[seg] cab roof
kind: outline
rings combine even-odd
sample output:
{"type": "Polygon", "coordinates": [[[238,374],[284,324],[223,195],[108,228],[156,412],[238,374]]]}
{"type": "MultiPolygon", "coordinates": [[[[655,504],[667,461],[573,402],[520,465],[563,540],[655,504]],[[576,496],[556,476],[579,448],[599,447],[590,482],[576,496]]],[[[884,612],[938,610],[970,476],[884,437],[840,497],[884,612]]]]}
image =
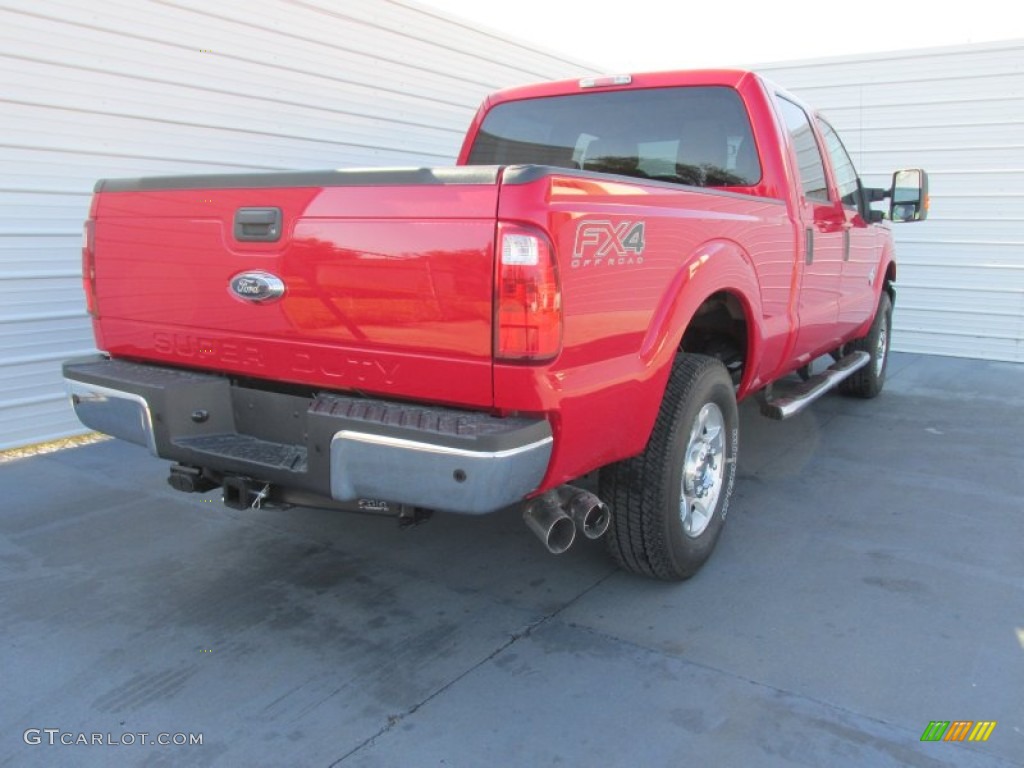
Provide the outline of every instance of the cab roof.
{"type": "Polygon", "coordinates": [[[746,70],[724,69],[703,69],[640,73],[630,74],[586,75],[579,78],[533,84],[500,90],[490,95],[485,103],[490,106],[509,101],[603,91],[684,86],[722,86],[738,88],[749,78],[759,78],[756,73],[746,70]],[[596,81],[595,85],[583,85],[587,81],[596,81]],[[629,82],[612,82],[627,78],[629,82]]]}

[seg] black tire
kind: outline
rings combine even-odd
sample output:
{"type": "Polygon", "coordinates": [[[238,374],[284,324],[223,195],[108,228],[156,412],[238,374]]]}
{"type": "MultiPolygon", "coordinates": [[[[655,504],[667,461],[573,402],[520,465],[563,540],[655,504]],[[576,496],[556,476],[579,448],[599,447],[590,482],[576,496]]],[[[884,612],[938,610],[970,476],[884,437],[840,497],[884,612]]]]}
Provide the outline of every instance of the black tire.
{"type": "Polygon", "coordinates": [[[738,416],[733,382],[725,366],[715,358],[683,353],[676,359],[655,426],[643,454],[605,467],[600,474],[600,496],[611,506],[612,518],[606,541],[610,555],[623,569],[642,575],[668,581],[684,580],[696,573],[712,553],[723,527],[735,479],[738,444],[738,416]],[[684,484],[684,463],[688,468],[690,495],[696,501],[683,516],[684,484]],[[720,416],[721,453],[717,461],[707,462],[708,456],[718,450],[712,432],[720,416]],[[711,429],[698,430],[701,414],[711,429]]]}
{"type": "Polygon", "coordinates": [[[839,391],[844,395],[868,399],[876,397],[882,390],[884,385],[891,339],[892,301],[887,291],[883,290],[879,302],[871,327],[865,336],[850,343],[846,346],[847,353],[855,351],[866,351],[870,356],[869,363],[839,384],[839,391]]]}

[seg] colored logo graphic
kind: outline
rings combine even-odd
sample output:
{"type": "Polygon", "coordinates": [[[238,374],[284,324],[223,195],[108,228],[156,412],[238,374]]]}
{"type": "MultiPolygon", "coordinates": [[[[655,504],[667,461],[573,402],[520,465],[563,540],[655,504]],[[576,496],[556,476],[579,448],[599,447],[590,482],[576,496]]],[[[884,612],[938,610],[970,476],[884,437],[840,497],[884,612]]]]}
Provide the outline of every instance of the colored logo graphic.
{"type": "Polygon", "coordinates": [[[930,721],[919,741],[968,741],[983,742],[988,740],[996,725],[997,721],[930,721]]]}

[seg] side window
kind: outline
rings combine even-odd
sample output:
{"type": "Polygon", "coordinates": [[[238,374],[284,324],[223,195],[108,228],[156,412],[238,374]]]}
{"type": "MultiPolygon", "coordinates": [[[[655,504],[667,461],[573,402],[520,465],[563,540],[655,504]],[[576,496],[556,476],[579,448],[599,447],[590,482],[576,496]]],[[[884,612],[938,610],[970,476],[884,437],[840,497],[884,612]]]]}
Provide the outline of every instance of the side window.
{"type": "Polygon", "coordinates": [[[839,194],[844,205],[859,208],[859,188],[857,172],[837,133],[828,123],[818,118],[819,128],[825,140],[826,147],[830,157],[836,177],[839,194]]]}
{"type": "Polygon", "coordinates": [[[778,97],[778,103],[783,120],[792,140],[797,156],[803,194],[807,199],[825,202],[829,201],[825,170],[820,148],[815,138],[808,118],[803,109],[785,98],[778,97]]]}

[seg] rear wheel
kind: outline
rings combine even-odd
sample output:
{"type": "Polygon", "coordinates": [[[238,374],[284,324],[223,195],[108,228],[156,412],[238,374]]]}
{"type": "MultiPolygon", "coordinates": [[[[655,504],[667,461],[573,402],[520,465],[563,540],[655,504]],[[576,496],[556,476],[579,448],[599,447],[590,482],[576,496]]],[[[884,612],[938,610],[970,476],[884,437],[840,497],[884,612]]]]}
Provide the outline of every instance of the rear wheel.
{"type": "Polygon", "coordinates": [[[716,359],[700,355],[681,354],[675,362],[659,415],[646,449],[638,456],[609,466],[600,471],[601,496],[612,506],[612,521],[607,538],[609,552],[621,567],[639,574],[664,580],[683,580],[693,575],[710,556],[723,527],[734,483],[738,445],[738,415],[733,385],[726,367],[716,359]]]}
{"type": "Polygon", "coordinates": [[[883,290],[880,299],[876,314],[868,333],[863,337],[854,341],[847,345],[847,352],[858,351],[866,351],[870,357],[869,363],[841,383],[839,389],[841,393],[850,396],[865,398],[873,398],[881,392],[884,385],[891,335],[892,301],[887,291],[883,290]]]}

